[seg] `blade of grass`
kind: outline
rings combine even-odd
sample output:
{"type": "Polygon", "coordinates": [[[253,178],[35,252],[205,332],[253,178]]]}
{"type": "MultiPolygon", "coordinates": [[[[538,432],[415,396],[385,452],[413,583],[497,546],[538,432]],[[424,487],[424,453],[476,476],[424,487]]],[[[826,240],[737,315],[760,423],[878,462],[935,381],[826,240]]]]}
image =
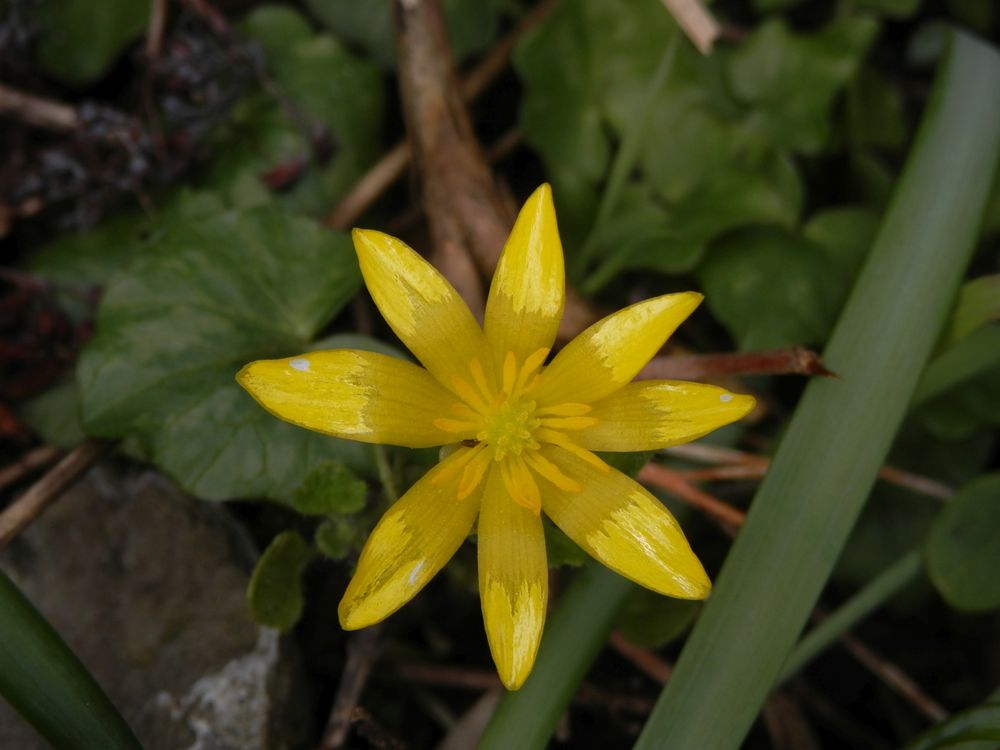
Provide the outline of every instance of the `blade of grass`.
{"type": "Polygon", "coordinates": [[[986,702],[965,710],[936,725],[906,746],[906,750],[935,750],[946,747],[958,750],[995,750],[1000,739],[1000,702],[996,702],[996,692],[992,702],[986,702]]]}
{"type": "Polygon", "coordinates": [[[911,408],[915,408],[965,381],[994,368],[1000,367],[1000,327],[986,326],[977,330],[931,361],[925,370],[911,402],[911,408]]]}
{"type": "Polygon", "coordinates": [[[897,593],[918,579],[922,570],[922,560],[919,550],[911,550],[896,561],[806,634],[796,645],[784,663],[778,682],[783,682],[801,669],[867,616],[897,593]]]}
{"type": "Polygon", "coordinates": [[[671,37],[645,90],[642,105],[637,115],[630,123],[610,169],[606,186],[601,196],[594,222],[587,240],[571,260],[581,270],[592,260],[594,252],[593,240],[597,229],[607,221],[616,209],[622,193],[635,166],[656,104],[665,85],[669,79],[677,52],[680,34],[675,32],[671,37]]]}
{"type": "Polygon", "coordinates": [[[824,584],[865,501],[909,403],[920,374],[945,320],[973,247],[1000,148],[1000,56],[993,48],[963,33],[955,32],[910,156],[868,260],[841,315],[822,360],[841,377],[810,382],[702,614],[677,663],[676,669],[640,736],[636,748],[736,749],[748,732],[824,584]]]}
{"type": "Polygon", "coordinates": [[[594,562],[589,562],[560,597],[559,604],[546,627],[535,665],[531,675],[519,691],[503,695],[478,745],[476,750],[531,750],[545,747],[570,699],[606,640],[633,584],[594,562]]]}
{"type": "Polygon", "coordinates": [[[57,750],[78,750],[82,748],[100,748],[104,750],[141,750],[140,743],[95,680],[56,632],[6,575],[0,570],[0,694],[57,750]]]}

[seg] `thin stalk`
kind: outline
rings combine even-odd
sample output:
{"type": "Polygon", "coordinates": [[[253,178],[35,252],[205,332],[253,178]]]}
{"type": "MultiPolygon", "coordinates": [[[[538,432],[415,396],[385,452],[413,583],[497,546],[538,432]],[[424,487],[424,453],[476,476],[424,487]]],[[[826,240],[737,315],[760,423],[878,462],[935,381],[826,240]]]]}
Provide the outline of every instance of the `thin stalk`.
{"type": "Polygon", "coordinates": [[[5,574],[0,570],[0,695],[57,750],[78,750],[82,748],[100,748],[104,750],[141,750],[140,743],[92,676],[51,626],[5,574]]]}
{"type": "Polygon", "coordinates": [[[777,683],[783,682],[796,673],[830,646],[839,638],[899,592],[919,579],[922,569],[922,562],[919,550],[912,550],[901,557],[806,634],[796,645],[784,663],[777,683]]]}
{"type": "Polygon", "coordinates": [[[946,321],[960,280],[971,256],[1000,150],[1000,55],[990,45],[957,31],[940,71],[916,141],[868,259],[857,280],[822,359],[841,379],[814,379],[810,383],[720,573],[713,591],[637,744],[636,748],[705,748],[734,750],[740,746],[772,687],[834,565],[874,483],[938,335],[946,321]]]}
{"type": "MultiPolygon", "coordinates": [[[[671,37],[647,86],[641,107],[624,136],[611,167],[606,185],[600,200],[589,238],[596,236],[596,230],[608,220],[618,205],[628,179],[635,167],[659,95],[669,78],[677,52],[680,34],[675,33],[671,37]]],[[[593,243],[588,241],[581,247],[577,256],[580,267],[585,267],[593,254],[593,243]]]]}

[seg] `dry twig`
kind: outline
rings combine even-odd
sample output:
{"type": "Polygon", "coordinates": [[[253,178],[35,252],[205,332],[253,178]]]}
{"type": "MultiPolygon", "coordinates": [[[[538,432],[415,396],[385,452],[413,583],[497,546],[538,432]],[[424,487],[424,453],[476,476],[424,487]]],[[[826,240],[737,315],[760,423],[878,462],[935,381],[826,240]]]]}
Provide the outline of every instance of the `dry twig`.
{"type": "MultiPolygon", "coordinates": [[[[771,462],[768,457],[748,453],[741,451],[704,444],[688,444],[665,449],[665,452],[681,457],[708,463],[724,464],[709,469],[674,472],[680,477],[688,481],[701,481],[758,479],[766,475],[771,462]]],[[[885,464],[879,471],[879,477],[883,480],[917,493],[943,500],[948,500],[955,495],[954,489],[934,479],[885,464]]]]}
{"type": "Polygon", "coordinates": [[[112,444],[90,440],[86,440],[77,446],[20,497],[0,513],[0,550],[7,546],[17,535],[33,521],[70,486],[83,475],[103,456],[110,450],[112,444]]]}
{"type": "Polygon", "coordinates": [[[694,45],[703,54],[709,54],[712,50],[713,44],[721,35],[721,28],[709,11],[699,0],[662,0],[667,9],[674,17],[678,24],[694,45]]]}
{"type": "Polygon", "coordinates": [[[805,348],[796,346],[782,349],[745,353],[699,354],[654,357],[643,369],[637,377],[641,379],[667,379],[696,380],[733,375],[817,375],[830,377],[835,375],[824,367],[818,354],[805,348]]]}
{"type": "Polygon", "coordinates": [[[0,84],[0,114],[10,115],[34,126],[60,132],[70,132],[79,127],[81,122],[79,114],[75,108],[60,102],[31,94],[0,84]]]}
{"type": "Polygon", "coordinates": [[[345,746],[360,698],[372,669],[381,652],[379,640],[382,626],[376,625],[354,634],[348,639],[346,661],[332,709],[324,733],[323,738],[317,750],[337,750],[345,746]]]}
{"type": "MultiPolygon", "coordinates": [[[[482,309],[483,293],[478,273],[492,275],[515,215],[509,201],[496,183],[473,131],[452,64],[441,11],[437,0],[397,0],[395,5],[398,39],[401,98],[415,161],[422,179],[422,197],[431,232],[434,248],[433,262],[453,283],[475,312],[482,309]]],[[[565,310],[559,335],[565,341],[598,318],[596,311],[572,290],[567,288],[565,310]]]]}
{"type": "Polygon", "coordinates": [[[17,460],[0,470],[0,490],[18,481],[27,475],[54,462],[63,453],[58,447],[50,445],[43,445],[26,453],[17,460]]]}

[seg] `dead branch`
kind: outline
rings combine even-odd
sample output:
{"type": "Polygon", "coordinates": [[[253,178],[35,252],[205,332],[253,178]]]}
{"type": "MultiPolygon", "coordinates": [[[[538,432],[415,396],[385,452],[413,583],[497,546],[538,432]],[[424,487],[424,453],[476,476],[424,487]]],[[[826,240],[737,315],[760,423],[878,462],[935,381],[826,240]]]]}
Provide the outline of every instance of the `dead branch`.
{"type": "Polygon", "coordinates": [[[682,30],[698,50],[703,54],[709,54],[712,50],[713,44],[720,36],[722,32],[718,23],[704,5],[698,0],[662,0],[664,5],[673,16],[682,30]]]}
{"type": "Polygon", "coordinates": [[[18,481],[27,475],[54,462],[63,453],[57,446],[45,445],[36,448],[26,453],[17,460],[0,470],[0,490],[18,481]]]}
{"type": "Polygon", "coordinates": [[[110,450],[112,444],[90,440],[86,440],[77,446],[20,497],[0,513],[0,551],[4,548],[68,488],[110,450]]]}
{"type": "Polygon", "coordinates": [[[81,119],[76,109],[69,105],[22,91],[0,84],[0,114],[12,116],[30,125],[59,132],[71,132],[80,126],[81,119]]]}
{"type": "MultiPolygon", "coordinates": [[[[326,217],[325,224],[334,229],[350,229],[379,197],[397,180],[402,176],[410,162],[412,154],[408,141],[400,141],[362,176],[326,217]]],[[[544,0],[492,48],[461,80],[461,92],[467,102],[474,101],[508,65],[512,50],[525,32],[540,22],[551,11],[555,0],[544,0]]]]}
{"type": "Polygon", "coordinates": [[[831,377],[835,375],[823,366],[820,355],[810,350],[798,346],[789,348],[747,353],[698,354],[654,357],[638,375],[637,379],[669,379],[692,380],[708,379],[731,375],[817,375],[831,377]]]}
{"type": "MultiPolygon", "coordinates": [[[[472,127],[455,75],[440,7],[436,0],[395,0],[401,97],[415,163],[421,176],[423,206],[429,222],[434,248],[433,260],[468,301],[473,310],[482,310],[482,287],[474,271],[491,276],[514,218],[508,202],[496,183],[472,127]]],[[[562,339],[570,338],[598,317],[595,312],[577,293],[567,289],[566,309],[560,330],[562,339]]]]}
{"type": "Polygon", "coordinates": [[[381,626],[375,625],[350,636],[347,643],[347,654],[344,668],[338,689],[322,740],[317,750],[337,750],[345,746],[361,696],[371,671],[381,652],[380,640],[381,626]]]}

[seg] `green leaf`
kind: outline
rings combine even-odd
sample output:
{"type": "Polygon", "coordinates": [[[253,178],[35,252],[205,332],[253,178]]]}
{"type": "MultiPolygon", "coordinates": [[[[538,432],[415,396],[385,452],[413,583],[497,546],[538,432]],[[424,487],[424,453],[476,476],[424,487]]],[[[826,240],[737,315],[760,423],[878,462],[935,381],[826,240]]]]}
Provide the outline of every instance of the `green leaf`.
{"type": "Polygon", "coordinates": [[[141,745],[96,681],[59,635],[6,575],[0,570],[0,668],[0,695],[57,750],[77,750],[81,748],[100,748],[108,750],[141,750],[141,745]]]}
{"type": "Polygon", "coordinates": [[[271,207],[172,225],[147,248],[146,255],[108,285],[98,312],[94,337],[81,354],[77,371],[87,432],[106,437],[135,437],[151,459],[192,493],[204,498],[263,497],[286,500],[309,472],[324,460],[334,458],[359,471],[368,467],[369,453],[362,445],[324,436],[287,424],[265,412],[235,383],[234,374],[252,359],[292,355],[307,349],[309,342],[355,292],[361,280],[349,239],[271,207]]]}
{"type": "Polygon", "coordinates": [[[20,415],[44,441],[65,449],[71,449],[81,442],[86,436],[81,425],[79,393],[75,379],[55,386],[24,404],[19,409],[20,415]]]}
{"type": "Polygon", "coordinates": [[[985,612],[1000,607],[1000,578],[996,575],[1000,567],[1000,473],[983,476],[963,487],[941,513],[927,538],[924,551],[929,577],[948,604],[959,610],[971,612],[985,612]]]}
{"type": "MultiPolygon", "coordinates": [[[[996,741],[1000,741],[1000,701],[989,701],[957,713],[928,730],[911,743],[906,746],[905,750],[931,750],[959,746],[959,750],[965,750],[967,743],[983,741],[982,745],[977,745],[977,750],[985,750],[996,747],[996,741]]],[[[997,697],[995,692],[993,698],[997,697]]]]}
{"type": "Polygon", "coordinates": [[[647,187],[635,186],[625,191],[620,207],[612,219],[597,228],[588,240],[588,248],[592,254],[605,259],[582,286],[585,294],[594,294],[623,269],[642,268],[673,274],[689,272],[701,261],[710,242],[728,231],[751,224],[772,223],[790,227],[797,218],[801,202],[801,186],[793,164],[776,156],[769,167],[758,172],[734,172],[696,189],[671,206],[659,201],[647,187]]]}
{"type": "Polygon", "coordinates": [[[312,470],[292,495],[291,504],[299,512],[308,515],[340,516],[356,513],[365,507],[367,485],[348,468],[338,461],[324,461],[312,470]]]}
{"type": "MultiPolygon", "coordinates": [[[[394,30],[390,0],[368,0],[364,2],[353,2],[349,0],[306,0],[306,6],[329,29],[350,42],[359,45],[384,68],[394,68],[396,63],[396,35],[394,30]]],[[[495,2],[480,0],[443,0],[442,5],[450,41],[456,58],[460,60],[486,47],[497,31],[499,19],[495,2]]]]}
{"type": "Polygon", "coordinates": [[[150,3],[131,0],[105,0],[95,3],[84,0],[47,0],[34,6],[32,10],[33,16],[40,28],[38,59],[46,72],[64,83],[81,87],[99,80],[134,39],[138,38],[148,25],[150,3]]]}
{"type": "Polygon", "coordinates": [[[740,231],[727,236],[715,244],[697,274],[708,304],[717,318],[725,325],[743,350],[767,349],[790,345],[815,343],[824,341],[835,319],[839,304],[848,286],[841,274],[831,272],[832,265],[822,247],[816,243],[790,232],[776,228],[755,228],[740,231]]]}
{"type": "Polygon", "coordinates": [[[345,518],[331,518],[324,521],[316,528],[314,535],[314,542],[320,553],[329,558],[338,561],[344,560],[353,552],[360,550],[371,527],[366,523],[357,523],[357,519],[350,517],[345,518]]]}
{"type": "Polygon", "coordinates": [[[791,31],[782,19],[771,19],[758,26],[746,43],[728,61],[728,79],[737,99],[757,108],[755,125],[765,130],[774,141],[787,144],[792,149],[814,153],[824,146],[830,135],[830,111],[836,97],[856,75],[862,59],[878,31],[878,24],[870,18],[842,16],[815,34],[799,34],[791,31]]]}
{"type": "Polygon", "coordinates": [[[257,622],[284,632],[293,627],[298,621],[303,611],[304,601],[301,585],[302,574],[315,555],[314,551],[297,532],[286,531],[275,537],[259,559],[251,578],[247,593],[247,600],[252,615],[257,622]]]}
{"type": "Polygon", "coordinates": [[[960,290],[953,314],[944,337],[945,345],[950,347],[978,328],[988,323],[1000,320],[1000,273],[977,278],[965,283],[960,290]]]}
{"type": "Polygon", "coordinates": [[[543,529],[545,537],[548,565],[553,568],[564,566],[578,567],[584,564],[588,558],[586,553],[572,540],[546,518],[543,518],[543,529]]]}
{"type": "Polygon", "coordinates": [[[901,91],[886,78],[871,67],[864,67],[848,87],[846,113],[850,140],[856,145],[892,149],[903,148],[909,136],[909,126],[901,91]]]}
{"type": "Polygon", "coordinates": [[[281,192],[281,201],[290,209],[316,216],[324,215],[378,156],[383,108],[383,84],[377,68],[351,54],[341,42],[330,34],[307,34],[308,24],[298,13],[286,7],[266,5],[256,8],[240,25],[241,32],[264,47],[269,72],[282,96],[284,104],[267,93],[254,93],[237,107],[227,128],[218,134],[220,155],[211,163],[203,183],[224,195],[229,205],[246,208],[269,202],[273,196],[260,179],[268,170],[304,159],[308,165],[296,181],[281,192]],[[319,164],[313,154],[310,139],[321,126],[329,130],[334,150],[330,163],[319,164]]]}
{"type": "Polygon", "coordinates": [[[658,649],[679,638],[691,627],[702,607],[701,603],[696,601],[676,599],[659,595],[646,589],[634,587],[619,617],[616,626],[629,641],[644,647],[658,649]]]}
{"type": "Polygon", "coordinates": [[[954,31],[952,46],[938,77],[913,148],[869,256],[822,357],[841,378],[810,381],[751,506],[748,516],[715,581],[714,589],[636,746],[637,750],[668,747],[733,750],[743,743],[826,581],[867,498],[899,426],[973,252],[978,229],[1000,152],[1000,53],[971,36],[954,31]]]}

